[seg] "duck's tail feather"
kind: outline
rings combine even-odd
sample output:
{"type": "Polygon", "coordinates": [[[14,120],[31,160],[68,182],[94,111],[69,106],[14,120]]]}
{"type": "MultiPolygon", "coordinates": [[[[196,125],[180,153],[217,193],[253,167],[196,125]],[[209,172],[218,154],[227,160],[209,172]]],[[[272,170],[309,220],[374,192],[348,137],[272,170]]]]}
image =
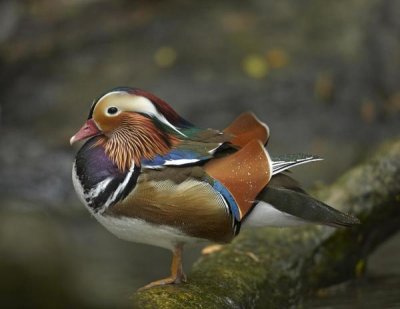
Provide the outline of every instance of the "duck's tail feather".
{"type": "Polygon", "coordinates": [[[357,218],[351,215],[343,213],[310,196],[297,186],[295,181],[288,176],[284,175],[289,179],[293,180],[293,183],[286,183],[285,187],[276,187],[277,183],[272,184],[263,190],[258,197],[258,201],[250,213],[245,220],[247,226],[290,226],[311,223],[331,226],[334,227],[350,227],[361,222],[357,218]]]}
{"type": "Polygon", "coordinates": [[[278,156],[272,156],[272,163],[273,171],[272,175],[275,175],[284,171],[290,168],[303,164],[311,162],[323,160],[321,157],[314,155],[299,153],[297,154],[289,154],[278,156]]]}

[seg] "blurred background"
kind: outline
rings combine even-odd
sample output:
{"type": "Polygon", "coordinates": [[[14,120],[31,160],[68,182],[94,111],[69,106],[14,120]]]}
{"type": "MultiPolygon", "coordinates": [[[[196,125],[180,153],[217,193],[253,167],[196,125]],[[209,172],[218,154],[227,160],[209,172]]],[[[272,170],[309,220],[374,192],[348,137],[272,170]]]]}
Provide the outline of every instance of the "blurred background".
{"type": "MultiPolygon", "coordinates": [[[[272,154],[306,152],[322,155],[326,160],[305,168],[299,167],[294,174],[308,189],[329,184],[353,165],[370,156],[378,145],[387,140],[399,138],[400,124],[400,2],[395,0],[348,0],[328,1],[306,0],[190,1],[12,0],[1,0],[0,5],[0,276],[0,306],[4,308],[63,308],[122,308],[129,307],[129,298],[136,289],[152,280],[167,276],[171,254],[163,249],[120,241],[101,227],[78,201],[71,184],[71,164],[77,148],[70,148],[68,140],[84,122],[93,99],[110,88],[123,85],[144,88],[169,102],[181,115],[202,127],[223,128],[241,112],[252,110],[271,127],[269,150],[272,154]]],[[[400,234],[385,244],[369,259],[366,277],[308,300],[308,306],[323,308],[339,306],[343,308],[400,305],[400,272],[400,234]]],[[[187,251],[185,267],[189,270],[201,250],[196,248],[187,251]]]]}

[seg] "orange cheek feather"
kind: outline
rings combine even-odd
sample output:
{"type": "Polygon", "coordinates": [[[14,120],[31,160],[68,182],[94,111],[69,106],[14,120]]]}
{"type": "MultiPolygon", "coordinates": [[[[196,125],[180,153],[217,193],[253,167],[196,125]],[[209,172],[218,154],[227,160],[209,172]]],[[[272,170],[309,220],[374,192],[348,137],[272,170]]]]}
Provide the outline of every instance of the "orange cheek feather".
{"type": "Polygon", "coordinates": [[[95,121],[99,121],[102,128],[107,136],[107,138],[99,141],[105,148],[107,153],[120,170],[128,170],[133,162],[139,166],[142,159],[151,159],[157,155],[163,155],[170,151],[173,146],[180,142],[177,138],[170,134],[161,131],[156,127],[151,119],[142,115],[135,113],[129,113],[125,112],[115,117],[109,117],[100,115],[95,121]]]}
{"type": "Polygon", "coordinates": [[[100,111],[96,110],[93,116],[93,117],[100,128],[105,134],[107,134],[118,128],[118,127],[122,125],[123,119],[123,113],[120,114],[116,116],[112,116],[112,117],[106,115],[100,111]]]}

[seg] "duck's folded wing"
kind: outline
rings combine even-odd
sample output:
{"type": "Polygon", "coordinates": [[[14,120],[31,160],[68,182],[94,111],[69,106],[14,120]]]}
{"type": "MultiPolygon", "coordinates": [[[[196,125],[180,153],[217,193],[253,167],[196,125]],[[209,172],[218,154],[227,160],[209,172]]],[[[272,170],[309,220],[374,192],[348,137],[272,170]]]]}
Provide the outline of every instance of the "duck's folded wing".
{"type": "Polygon", "coordinates": [[[229,241],[235,234],[237,227],[231,210],[225,199],[213,186],[214,181],[205,173],[202,167],[196,166],[192,167],[165,167],[159,170],[151,169],[144,170],[138,179],[136,186],[124,199],[106,210],[104,215],[128,219],[138,219],[156,226],[163,226],[181,232],[187,236],[221,242],[229,241]]]}
{"type": "Polygon", "coordinates": [[[162,155],[158,155],[151,159],[142,161],[142,166],[146,168],[162,168],[165,166],[180,166],[191,165],[209,160],[215,157],[220,157],[225,155],[227,149],[231,153],[246,146],[250,141],[260,141],[263,145],[268,141],[269,135],[269,130],[266,124],[262,123],[253,113],[248,112],[242,114],[230,124],[227,128],[222,131],[211,129],[202,129],[192,126],[180,130],[181,134],[179,143],[176,144],[169,153],[162,155]]]}
{"type": "Polygon", "coordinates": [[[191,165],[211,159],[220,148],[231,139],[231,136],[217,130],[206,129],[191,128],[183,131],[186,137],[180,140],[168,153],[161,155],[156,155],[155,158],[142,160],[142,167],[147,168],[158,169],[167,166],[180,166],[191,165]]]}

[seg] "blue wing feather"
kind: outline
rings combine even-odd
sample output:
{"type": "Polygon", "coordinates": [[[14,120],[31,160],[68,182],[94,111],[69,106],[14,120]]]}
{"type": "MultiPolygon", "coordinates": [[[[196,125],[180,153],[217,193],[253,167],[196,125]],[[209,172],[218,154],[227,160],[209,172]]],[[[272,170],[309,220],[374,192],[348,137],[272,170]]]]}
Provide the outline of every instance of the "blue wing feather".
{"type": "Polygon", "coordinates": [[[223,196],[227,203],[229,207],[229,208],[237,222],[240,222],[241,217],[239,208],[235,200],[229,191],[218,181],[214,179],[214,181],[213,188],[217,191],[223,196]]]}
{"type": "Polygon", "coordinates": [[[214,154],[219,148],[222,145],[230,139],[230,136],[226,136],[220,131],[209,129],[200,129],[195,127],[192,127],[181,130],[185,137],[180,136],[181,142],[172,149],[167,154],[161,155],[157,155],[150,160],[142,160],[142,166],[149,168],[158,168],[164,166],[175,166],[191,164],[207,160],[212,158],[214,154]]]}

